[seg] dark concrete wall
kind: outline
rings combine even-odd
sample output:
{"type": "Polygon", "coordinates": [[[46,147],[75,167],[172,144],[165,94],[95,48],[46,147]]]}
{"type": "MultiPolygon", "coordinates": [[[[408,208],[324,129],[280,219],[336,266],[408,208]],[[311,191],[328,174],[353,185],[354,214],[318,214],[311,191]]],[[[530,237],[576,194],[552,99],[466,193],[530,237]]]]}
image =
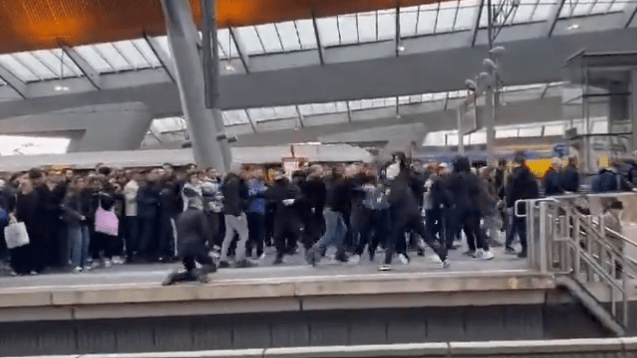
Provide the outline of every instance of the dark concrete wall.
{"type": "Polygon", "coordinates": [[[246,314],[242,315],[210,316],[88,321],[16,323],[0,324],[0,356],[15,356],[63,354],[148,352],[307,346],[466,341],[603,337],[608,335],[576,303],[558,305],[427,308],[342,311],[246,314]]]}

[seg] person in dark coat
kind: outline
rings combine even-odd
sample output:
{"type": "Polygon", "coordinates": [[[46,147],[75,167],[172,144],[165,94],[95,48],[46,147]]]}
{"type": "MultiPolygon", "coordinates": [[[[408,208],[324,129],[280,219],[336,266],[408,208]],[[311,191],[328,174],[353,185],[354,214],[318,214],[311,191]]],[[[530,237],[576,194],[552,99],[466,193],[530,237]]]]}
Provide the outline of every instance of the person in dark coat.
{"type": "Polygon", "coordinates": [[[208,246],[212,237],[208,225],[208,219],[203,210],[203,201],[194,190],[185,189],[184,195],[187,197],[187,210],[177,216],[176,223],[179,255],[184,265],[185,271],[171,273],[163,283],[164,286],[171,285],[183,281],[193,281],[197,280],[203,283],[208,283],[208,274],[216,272],[217,267],[208,253],[208,246]],[[203,266],[200,270],[196,270],[196,262],[203,266]]]}
{"type": "Polygon", "coordinates": [[[327,189],[322,177],[322,167],[317,165],[311,167],[307,180],[301,186],[301,191],[307,205],[307,211],[305,218],[305,229],[303,233],[303,243],[306,249],[309,249],[321,236],[325,229],[325,224],[323,216],[323,212],[327,197],[327,189]]]}
{"type": "Polygon", "coordinates": [[[556,157],[553,161],[551,168],[546,172],[543,184],[545,191],[545,196],[548,197],[560,195],[564,195],[564,190],[562,187],[562,179],[561,168],[562,164],[560,159],[556,157]]]}
{"type": "MultiPolygon", "coordinates": [[[[493,258],[493,254],[489,251],[489,243],[484,232],[481,228],[480,223],[482,212],[480,204],[482,195],[486,188],[481,184],[480,180],[475,174],[471,173],[471,166],[468,157],[457,157],[454,162],[454,171],[449,175],[447,186],[451,208],[449,218],[450,222],[449,226],[448,235],[453,235],[463,229],[467,237],[467,242],[470,249],[464,254],[481,259],[489,260],[493,258]]],[[[447,244],[454,239],[447,237],[447,244]]]]}
{"type": "MultiPolygon", "coordinates": [[[[524,153],[517,153],[514,161],[515,165],[511,184],[507,188],[507,207],[514,212],[514,206],[518,200],[526,200],[539,198],[539,187],[537,181],[526,164],[526,158],[524,153]]],[[[519,258],[527,258],[527,242],[526,217],[520,217],[513,215],[511,230],[507,234],[505,249],[506,253],[511,254],[516,254],[515,250],[511,247],[514,236],[517,232],[523,250],[517,254],[519,258]]],[[[524,215],[526,212],[524,205],[521,205],[519,212],[524,215]]]]}
{"type": "Polygon", "coordinates": [[[574,193],[578,192],[579,190],[580,181],[578,169],[578,158],[573,156],[569,158],[567,167],[564,170],[562,177],[562,183],[561,185],[564,191],[574,193]]]}
{"type": "Polygon", "coordinates": [[[602,168],[593,180],[592,184],[592,188],[593,192],[598,193],[605,193],[617,191],[619,190],[618,183],[621,179],[619,174],[614,171],[612,167],[610,168],[602,168]]]}
{"type": "Polygon", "coordinates": [[[155,259],[156,250],[158,249],[158,245],[156,225],[159,211],[160,195],[160,189],[156,172],[152,172],[147,175],[145,183],[139,189],[137,197],[137,214],[140,224],[139,256],[147,261],[151,261],[155,259]]]}
{"type": "Polygon", "coordinates": [[[297,185],[289,181],[282,172],[277,172],[274,182],[266,192],[266,199],[275,206],[274,229],[274,242],[277,250],[277,254],[274,263],[276,265],[282,263],[284,255],[295,252],[298,240],[302,237],[304,219],[302,215],[302,195],[300,190],[297,185]]]}

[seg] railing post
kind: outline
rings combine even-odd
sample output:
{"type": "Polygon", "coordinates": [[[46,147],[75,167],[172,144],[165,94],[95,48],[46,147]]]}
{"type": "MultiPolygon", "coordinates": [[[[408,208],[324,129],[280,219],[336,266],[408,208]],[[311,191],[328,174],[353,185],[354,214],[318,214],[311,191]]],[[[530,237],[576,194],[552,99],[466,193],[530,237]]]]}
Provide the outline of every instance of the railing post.
{"type": "Polygon", "coordinates": [[[622,314],[623,318],[623,327],[628,328],[628,297],[630,289],[629,284],[629,277],[627,273],[627,262],[626,255],[624,251],[622,251],[622,272],[621,272],[623,292],[622,299],[623,310],[622,314]]]}
{"type": "Polygon", "coordinates": [[[547,257],[548,250],[547,243],[548,245],[547,234],[547,227],[546,223],[548,218],[547,217],[547,202],[539,202],[539,243],[538,247],[539,253],[539,267],[541,273],[545,273],[548,271],[547,266],[548,266],[547,257]]]}
{"type": "Polygon", "coordinates": [[[580,221],[578,215],[572,215],[574,222],[572,231],[575,244],[575,255],[574,260],[575,258],[574,273],[575,277],[578,281],[580,280],[581,260],[581,252],[580,229],[580,221]]]}

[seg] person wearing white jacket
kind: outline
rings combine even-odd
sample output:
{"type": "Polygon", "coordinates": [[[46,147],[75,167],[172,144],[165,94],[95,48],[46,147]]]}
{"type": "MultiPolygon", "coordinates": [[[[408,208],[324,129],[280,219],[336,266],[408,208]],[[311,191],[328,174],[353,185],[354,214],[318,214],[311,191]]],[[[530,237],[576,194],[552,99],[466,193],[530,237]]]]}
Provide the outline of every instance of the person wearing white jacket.
{"type": "Polygon", "coordinates": [[[130,181],[124,186],[125,212],[125,217],[124,219],[126,247],[126,254],[129,261],[132,261],[137,252],[139,237],[139,223],[137,215],[137,197],[139,189],[139,181],[141,178],[141,174],[135,172],[129,174],[130,181]]]}

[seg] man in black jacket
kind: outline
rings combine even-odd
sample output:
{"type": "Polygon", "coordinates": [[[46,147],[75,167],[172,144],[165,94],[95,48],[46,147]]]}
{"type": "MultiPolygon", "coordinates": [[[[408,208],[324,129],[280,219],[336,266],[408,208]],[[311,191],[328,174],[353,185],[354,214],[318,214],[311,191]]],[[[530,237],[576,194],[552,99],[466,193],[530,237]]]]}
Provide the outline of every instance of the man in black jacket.
{"type": "MultiPolygon", "coordinates": [[[[507,206],[510,211],[515,211],[515,207],[517,200],[526,200],[539,198],[539,187],[537,181],[529,169],[526,165],[524,153],[517,153],[514,162],[515,166],[513,173],[512,183],[507,188],[507,206]]],[[[518,255],[519,258],[527,258],[527,239],[526,220],[524,217],[520,217],[513,215],[511,230],[507,234],[505,249],[506,253],[511,254],[516,254],[515,250],[511,247],[515,233],[517,232],[523,250],[518,255]]],[[[526,209],[525,205],[521,203],[518,211],[522,214],[526,214],[526,209]]]]}
{"type": "Polygon", "coordinates": [[[265,194],[268,202],[274,205],[275,211],[273,227],[273,237],[277,252],[274,264],[277,265],[283,263],[283,255],[295,253],[297,243],[303,232],[302,201],[302,197],[301,192],[297,185],[289,181],[281,171],[275,174],[274,182],[265,194]]]}
{"type": "Polygon", "coordinates": [[[226,234],[221,249],[220,268],[229,267],[228,258],[228,250],[234,238],[235,231],[239,235],[239,239],[236,245],[235,262],[238,267],[250,267],[254,264],[246,259],[246,243],[249,238],[249,234],[247,216],[245,212],[249,198],[247,185],[243,179],[238,175],[234,173],[228,173],[223,184],[222,189],[225,219],[226,234]]]}
{"type": "Polygon", "coordinates": [[[179,255],[183,262],[185,268],[185,272],[175,272],[169,275],[163,283],[165,286],[174,284],[181,281],[193,281],[198,280],[203,283],[208,282],[207,275],[216,271],[216,267],[212,259],[208,254],[208,250],[206,246],[211,237],[206,214],[203,211],[203,204],[201,198],[193,191],[191,190],[185,193],[188,197],[188,209],[177,216],[176,225],[178,236],[178,247],[179,255]],[[203,266],[200,270],[196,270],[196,262],[203,266]]]}

